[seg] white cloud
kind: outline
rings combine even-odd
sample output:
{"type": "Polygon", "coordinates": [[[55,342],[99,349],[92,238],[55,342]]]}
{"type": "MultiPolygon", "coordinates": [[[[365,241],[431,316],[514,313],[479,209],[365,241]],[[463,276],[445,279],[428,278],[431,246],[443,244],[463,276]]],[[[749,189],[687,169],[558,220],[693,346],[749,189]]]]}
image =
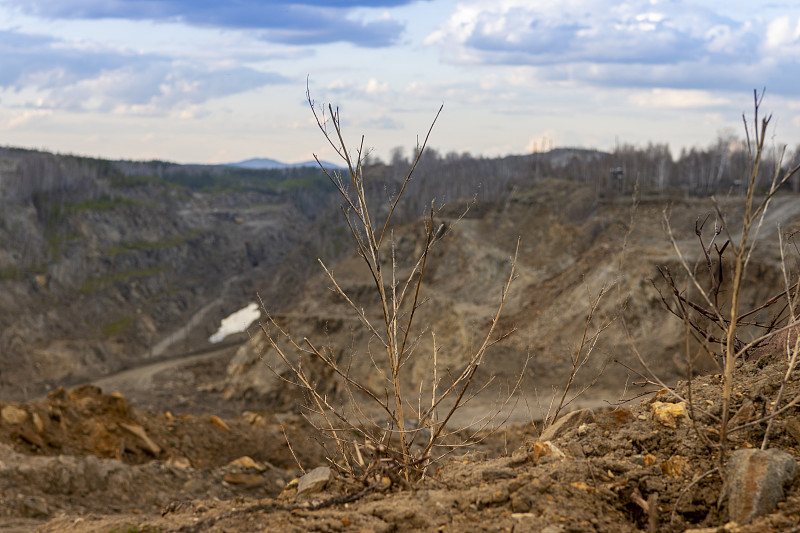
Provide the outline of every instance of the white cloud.
{"type": "Polygon", "coordinates": [[[785,16],[769,21],[758,16],[733,18],[720,5],[712,9],[703,3],[680,0],[656,3],[646,0],[571,0],[557,4],[522,0],[506,0],[490,4],[477,1],[459,4],[449,18],[425,39],[425,45],[439,47],[445,60],[453,64],[526,65],[538,67],[540,80],[574,80],[591,84],[623,87],[652,86],[680,89],[721,89],[738,90],[765,85],[780,93],[794,92],[800,80],[800,20],[785,16]]]}
{"type": "Polygon", "coordinates": [[[26,125],[32,121],[44,117],[48,117],[52,115],[52,110],[46,109],[26,109],[13,114],[11,118],[6,121],[6,126],[11,129],[26,125]]]}
{"type": "Polygon", "coordinates": [[[696,108],[704,108],[720,106],[726,106],[731,104],[730,99],[712,95],[709,91],[697,90],[681,90],[656,88],[648,91],[642,91],[632,95],[627,99],[631,104],[635,106],[648,109],[657,108],[677,108],[681,109],[696,108]]]}
{"type": "Polygon", "coordinates": [[[793,23],[789,16],[784,16],[775,19],[768,24],[767,28],[765,46],[770,52],[781,53],[791,53],[797,55],[800,51],[800,17],[793,23]]]}
{"type": "Polygon", "coordinates": [[[389,91],[389,84],[386,82],[379,82],[374,78],[370,78],[366,86],[365,90],[366,94],[374,94],[385,93],[389,91]]]}

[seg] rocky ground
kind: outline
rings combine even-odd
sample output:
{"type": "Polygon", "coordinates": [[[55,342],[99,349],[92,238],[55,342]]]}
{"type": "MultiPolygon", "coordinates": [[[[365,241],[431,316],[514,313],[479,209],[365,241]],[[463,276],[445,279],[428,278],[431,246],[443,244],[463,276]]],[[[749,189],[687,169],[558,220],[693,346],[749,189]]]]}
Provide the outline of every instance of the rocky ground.
{"type": "MultiPolygon", "coordinates": [[[[298,417],[246,412],[234,417],[138,412],[124,397],[87,386],[70,391],[56,390],[41,402],[2,404],[0,434],[2,499],[0,514],[4,530],[53,532],[280,531],[716,531],[726,523],[725,532],[800,531],[800,484],[790,472],[800,457],[800,410],[796,406],[777,417],[768,439],[769,448],[788,455],[791,466],[767,475],[777,485],[741,496],[724,489],[717,453],[703,442],[719,433],[712,417],[720,412],[720,377],[711,375],[692,380],[692,407],[663,389],[607,412],[574,411],[542,434],[532,423],[504,428],[484,443],[432,466],[424,480],[407,484],[387,469],[376,479],[360,480],[325,471],[321,486],[297,489],[303,474],[285,442],[287,437],[306,472],[326,464],[313,444],[314,436],[298,417]],[[731,525],[730,518],[752,498],[770,490],[780,492],[779,502],[749,524],[731,525]]],[[[772,349],[741,364],[737,370],[734,411],[737,423],[756,420],[773,402],[785,369],[785,353],[772,349]]],[[[766,427],[758,422],[731,435],[731,451],[759,449],[766,427]]],[[[787,382],[786,399],[800,395],[800,381],[795,374],[787,382]]],[[[757,485],[757,469],[750,468],[735,485],[757,485]]],[[[673,391],[685,398],[689,391],[683,381],[673,391]]]]}

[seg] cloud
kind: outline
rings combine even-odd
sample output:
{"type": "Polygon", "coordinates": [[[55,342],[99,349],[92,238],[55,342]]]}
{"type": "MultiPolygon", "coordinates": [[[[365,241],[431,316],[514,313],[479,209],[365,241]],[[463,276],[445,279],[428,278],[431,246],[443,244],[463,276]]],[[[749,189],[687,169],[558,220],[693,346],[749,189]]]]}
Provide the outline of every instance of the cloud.
{"type": "Polygon", "coordinates": [[[714,96],[707,91],[697,90],[686,90],[664,89],[655,88],[649,91],[637,93],[629,97],[628,101],[637,106],[648,109],[653,108],[673,108],[677,109],[700,108],[706,109],[716,107],[732,105],[730,99],[714,96]]]}
{"type": "Polygon", "coordinates": [[[538,67],[536,74],[545,80],[586,82],[608,86],[636,86],[684,89],[750,89],[764,85],[778,92],[796,91],[800,76],[800,20],[784,16],[772,21],[735,19],[724,14],[723,6],[717,12],[690,1],[631,0],[622,2],[607,0],[568,0],[559,4],[521,0],[502,0],[492,3],[474,2],[459,5],[447,21],[425,39],[425,44],[440,47],[447,62],[490,65],[525,65],[538,67]]]}
{"type": "Polygon", "coordinates": [[[203,0],[6,0],[5,4],[15,6],[25,14],[51,19],[102,19],[113,18],[135,20],[170,21],[205,27],[259,30],[264,40],[277,43],[303,45],[339,42],[348,42],[365,47],[384,47],[395,43],[404,29],[404,25],[389,18],[382,17],[375,20],[354,20],[350,13],[357,8],[384,8],[401,6],[410,3],[410,0],[379,0],[370,2],[353,0],[315,1],[310,0],[290,1],[241,0],[237,1],[203,0]]]}
{"type": "Polygon", "coordinates": [[[368,119],[360,121],[356,124],[359,127],[386,130],[401,130],[404,125],[393,118],[385,114],[372,117],[368,119]]]}
{"type": "Polygon", "coordinates": [[[32,107],[81,111],[97,110],[101,111],[136,110],[164,114],[174,107],[198,104],[208,100],[248,91],[259,87],[289,81],[282,76],[242,66],[219,65],[172,58],[155,54],[141,54],[103,49],[43,36],[0,30],[0,88],[19,92],[27,88],[37,93],[37,102],[27,104],[32,107]]]}
{"type": "Polygon", "coordinates": [[[7,30],[0,30],[0,64],[4,66],[0,70],[0,87],[19,89],[25,86],[33,85],[39,88],[50,88],[58,85],[67,84],[116,66],[122,61],[134,62],[138,59],[132,56],[125,57],[115,53],[91,52],[65,47],[64,43],[47,36],[29,35],[7,30]]]}
{"type": "Polygon", "coordinates": [[[19,110],[15,113],[13,113],[12,117],[7,120],[5,124],[7,128],[14,128],[26,125],[42,117],[48,117],[52,115],[52,110],[27,109],[19,110]]]}
{"type": "Polygon", "coordinates": [[[343,96],[349,99],[356,99],[360,100],[369,99],[373,101],[377,100],[394,99],[394,93],[391,89],[389,83],[375,78],[371,78],[365,83],[350,79],[337,78],[329,82],[325,87],[327,92],[335,94],[341,97],[343,96]]]}

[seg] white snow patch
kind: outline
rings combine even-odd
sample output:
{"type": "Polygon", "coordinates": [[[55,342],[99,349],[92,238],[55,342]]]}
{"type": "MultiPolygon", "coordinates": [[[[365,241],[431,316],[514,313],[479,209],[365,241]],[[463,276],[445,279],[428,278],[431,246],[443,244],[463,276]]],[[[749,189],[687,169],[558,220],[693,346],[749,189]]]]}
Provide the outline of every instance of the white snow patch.
{"type": "Polygon", "coordinates": [[[209,338],[209,342],[214,343],[220,342],[227,336],[235,333],[244,332],[250,325],[261,317],[261,313],[256,303],[250,303],[245,307],[233,313],[222,320],[218,331],[209,338]]]}

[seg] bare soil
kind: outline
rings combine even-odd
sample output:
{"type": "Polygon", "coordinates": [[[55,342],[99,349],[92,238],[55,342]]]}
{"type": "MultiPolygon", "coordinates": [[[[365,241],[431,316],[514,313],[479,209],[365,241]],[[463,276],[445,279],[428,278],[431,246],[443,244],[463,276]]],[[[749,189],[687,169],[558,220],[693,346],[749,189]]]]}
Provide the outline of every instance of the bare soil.
{"type": "MultiPolygon", "coordinates": [[[[713,439],[716,429],[710,417],[720,409],[720,377],[711,375],[693,379],[694,409],[670,422],[654,415],[654,402],[678,402],[664,390],[605,413],[596,413],[596,421],[572,426],[546,444],[538,441],[538,429],[532,424],[509,426],[466,454],[454,455],[433,468],[424,480],[407,484],[394,475],[378,480],[355,480],[339,475],[320,493],[298,499],[291,480],[301,474],[282,434],[285,430],[299,461],[308,469],[326,463],[313,443],[315,435],[297,418],[251,413],[215,421],[208,415],[141,414],[120,395],[108,395],[91,386],[52,392],[44,402],[5,404],[28,413],[23,422],[11,423],[4,413],[0,434],[2,497],[0,515],[4,530],[55,532],[332,531],[681,531],[708,526],[710,532],[726,523],[726,502],[717,505],[722,487],[717,453],[705,445],[701,436],[713,439]],[[124,428],[141,426],[151,445],[124,428]],[[230,464],[244,455],[253,459],[252,463],[230,464]],[[646,510],[647,502],[656,502],[651,511],[646,510]]],[[[747,403],[756,414],[768,409],[782,377],[784,357],[774,350],[739,365],[734,412],[747,403]]],[[[748,525],[727,527],[726,532],[794,531],[800,520],[800,481],[786,489],[786,497],[774,512],[748,525]]],[[[800,410],[796,408],[778,418],[768,443],[800,459],[800,410]]],[[[759,447],[764,434],[764,423],[732,434],[734,448],[759,447]]],[[[800,394],[800,380],[794,375],[787,386],[788,398],[800,394]]],[[[689,392],[683,381],[675,389],[680,395],[689,392]]]]}

